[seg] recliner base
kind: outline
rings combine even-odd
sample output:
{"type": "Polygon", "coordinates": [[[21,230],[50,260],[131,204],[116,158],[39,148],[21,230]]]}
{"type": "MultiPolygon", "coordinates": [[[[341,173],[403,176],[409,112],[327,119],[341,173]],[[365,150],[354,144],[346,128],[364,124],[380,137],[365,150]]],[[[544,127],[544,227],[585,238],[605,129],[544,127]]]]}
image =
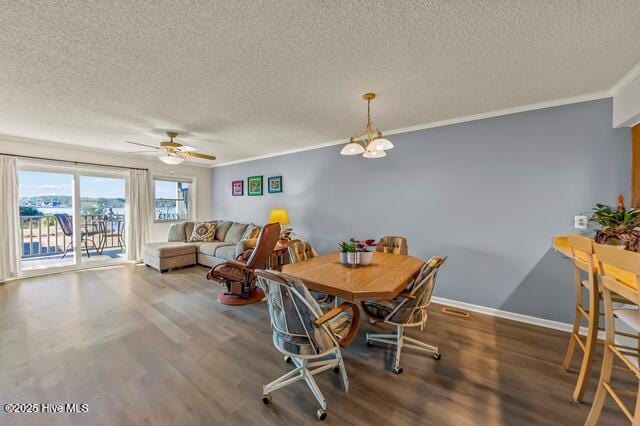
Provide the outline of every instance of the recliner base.
{"type": "Polygon", "coordinates": [[[230,293],[222,293],[217,296],[217,301],[222,304],[236,306],[245,305],[255,303],[261,300],[265,297],[264,293],[260,288],[254,287],[249,293],[247,297],[242,297],[236,294],[230,293]]]}

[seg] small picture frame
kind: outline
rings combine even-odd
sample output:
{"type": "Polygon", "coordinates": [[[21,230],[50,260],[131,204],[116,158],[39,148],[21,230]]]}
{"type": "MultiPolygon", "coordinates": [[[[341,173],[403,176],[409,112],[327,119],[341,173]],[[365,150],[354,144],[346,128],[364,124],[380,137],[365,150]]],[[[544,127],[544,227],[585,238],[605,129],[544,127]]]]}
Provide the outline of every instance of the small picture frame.
{"type": "Polygon", "coordinates": [[[262,175],[258,176],[251,176],[247,178],[247,194],[250,196],[259,196],[263,195],[263,176],[262,175]]]}
{"type": "Polygon", "coordinates": [[[271,176],[273,177],[268,177],[268,192],[271,193],[279,193],[283,192],[282,180],[282,176],[271,176]]]}
{"type": "Polygon", "coordinates": [[[235,196],[243,196],[244,194],[244,181],[242,180],[232,181],[232,195],[235,196]]]}

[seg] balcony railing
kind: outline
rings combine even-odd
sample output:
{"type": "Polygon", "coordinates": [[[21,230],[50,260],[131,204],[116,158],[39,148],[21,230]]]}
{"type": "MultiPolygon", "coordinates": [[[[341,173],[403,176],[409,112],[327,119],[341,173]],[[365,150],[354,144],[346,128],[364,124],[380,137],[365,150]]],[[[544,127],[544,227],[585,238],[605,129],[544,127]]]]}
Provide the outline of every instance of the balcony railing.
{"type": "MultiPolygon", "coordinates": [[[[20,228],[22,236],[22,258],[29,258],[64,254],[65,249],[73,239],[73,235],[65,234],[60,224],[54,215],[41,215],[37,216],[20,216],[20,228]]],[[[87,238],[96,244],[88,244],[89,250],[99,248],[100,252],[105,249],[120,248],[124,251],[125,246],[124,225],[124,215],[115,215],[105,219],[104,215],[84,214],[81,218],[80,226],[83,233],[87,234],[87,238]]]]}

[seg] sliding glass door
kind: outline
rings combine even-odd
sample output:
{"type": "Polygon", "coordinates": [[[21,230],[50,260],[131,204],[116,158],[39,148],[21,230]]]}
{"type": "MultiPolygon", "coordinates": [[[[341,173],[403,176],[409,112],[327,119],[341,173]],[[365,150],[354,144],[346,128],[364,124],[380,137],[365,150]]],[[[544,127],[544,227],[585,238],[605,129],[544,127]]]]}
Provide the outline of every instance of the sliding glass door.
{"type": "Polygon", "coordinates": [[[21,170],[19,174],[19,194],[20,216],[19,214],[22,253],[21,264],[22,271],[27,271],[72,265],[76,264],[74,245],[73,201],[74,175],[67,173],[48,172],[21,170]]]}
{"type": "Polygon", "coordinates": [[[106,174],[100,171],[75,170],[37,165],[19,169],[20,224],[22,253],[21,266],[23,273],[30,274],[42,271],[65,269],[112,264],[126,260],[125,227],[126,188],[127,182],[126,175],[118,174],[106,174]]]}
{"type": "Polygon", "coordinates": [[[126,252],[124,231],[125,227],[125,204],[126,180],[121,178],[102,176],[80,175],[80,211],[81,259],[82,263],[103,263],[126,259],[126,252]]]}

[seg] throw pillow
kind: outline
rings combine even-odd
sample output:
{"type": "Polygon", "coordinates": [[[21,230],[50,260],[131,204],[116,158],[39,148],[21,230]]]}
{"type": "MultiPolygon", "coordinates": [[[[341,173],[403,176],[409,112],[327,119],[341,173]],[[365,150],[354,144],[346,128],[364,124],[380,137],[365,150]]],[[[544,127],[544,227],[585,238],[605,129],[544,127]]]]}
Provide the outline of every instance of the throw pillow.
{"type": "Polygon", "coordinates": [[[192,221],[187,221],[189,222],[185,222],[184,230],[185,234],[185,241],[188,241],[190,237],[193,232],[193,230],[195,223],[192,221]]]}
{"type": "Polygon", "coordinates": [[[195,224],[192,234],[189,239],[189,242],[210,242],[214,241],[215,234],[216,230],[216,224],[207,222],[199,222],[195,224]]]}
{"type": "Polygon", "coordinates": [[[181,223],[174,223],[170,225],[168,232],[168,236],[167,241],[170,242],[176,242],[180,241],[182,242],[186,241],[185,232],[185,222],[181,223]]]}
{"type": "Polygon", "coordinates": [[[225,242],[227,242],[235,244],[239,242],[247,227],[247,224],[236,223],[234,222],[227,232],[225,236],[225,242]]]}
{"type": "Polygon", "coordinates": [[[215,235],[215,239],[219,241],[225,241],[225,238],[227,233],[233,222],[229,221],[220,221],[222,222],[217,222],[217,227],[215,235]]]}
{"type": "Polygon", "coordinates": [[[245,240],[257,238],[258,235],[260,230],[260,227],[252,223],[247,226],[247,227],[244,233],[240,239],[241,240],[245,240]]]}

